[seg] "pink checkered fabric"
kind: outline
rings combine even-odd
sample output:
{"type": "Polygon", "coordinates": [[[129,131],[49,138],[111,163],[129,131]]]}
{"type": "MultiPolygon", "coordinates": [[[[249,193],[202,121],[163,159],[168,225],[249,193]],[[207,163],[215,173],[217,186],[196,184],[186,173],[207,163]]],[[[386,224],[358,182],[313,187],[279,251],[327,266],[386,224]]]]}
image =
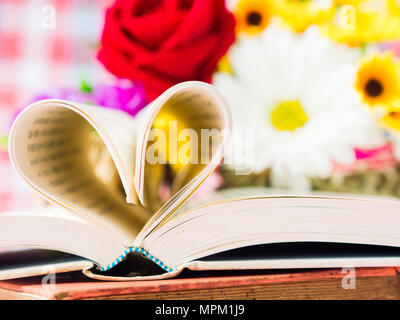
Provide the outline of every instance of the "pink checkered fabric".
{"type": "Polygon", "coordinates": [[[32,190],[27,185],[11,166],[8,156],[8,152],[4,151],[0,151],[0,171],[1,175],[0,184],[0,212],[15,210],[21,210],[29,208],[40,205],[39,199],[32,194],[32,190]]]}
{"type": "MultiPolygon", "coordinates": [[[[111,78],[95,58],[97,44],[99,40],[103,22],[104,10],[110,1],[104,0],[0,0],[0,136],[8,132],[13,113],[20,107],[29,103],[33,96],[52,87],[77,87],[83,77],[93,84],[106,81],[111,78]]],[[[0,153],[0,211],[27,206],[29,195],[24,185],[11,169],[6,152],[3,149],[0,153]]]]}

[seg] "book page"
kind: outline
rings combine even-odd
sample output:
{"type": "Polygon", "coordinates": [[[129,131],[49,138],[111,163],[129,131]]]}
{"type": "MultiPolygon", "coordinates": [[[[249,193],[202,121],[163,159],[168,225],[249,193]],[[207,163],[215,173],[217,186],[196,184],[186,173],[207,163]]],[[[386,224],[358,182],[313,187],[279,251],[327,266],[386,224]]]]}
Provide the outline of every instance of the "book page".
{"type": "MultiPolygon", "coordinates": [[[[170,268],[174,269],[197,259],[234,249],[266,244],[291,243],[307,242],[312,243],[342,243],[400,247],[400,240],[398,233],[400,222],[399,210],[400,205],[399,201],[356,199],[348,197],[286,196],[257,196],[225,200],[207,204],[187,212],[169,221],[147,237],[143,243],[143,247],[148,248],[149,253],[159,259],[170,268]]],[[[263,268],[272,266],[264,261],[263,268]]]]}
{"type": "Polygon", "coordinates": [[[137,238],[137,245],[152,231],[168,219],[172,219],[177,208],[184,203],[217,166],[222,158],[231,133],[231,117],[229,109],[224,99],[215,88],[210,85],[201,82],[191,81],[174,86],[157,99],[146,112],[145,119],[142,123],[144,125],[138,133],[138,145],[135,175],[135,185],[140,201],[156,213],[146,225],[137,238]]]}
{"type": "Polygon", "coordinates": [[[45,198],[95,223],[112,234],[122,243],[130,245],[149,217],[149,212],[140,205],[127,204],[126,200],[133,202],[135,195],[132,189],[135,155],[135,133],[136,123],[127,115],[119,111],[58,100],[45,100],[34,104],[23,111],[14,123],[10,136],[10,158],[17,169],[29,184],[45,198]]]}

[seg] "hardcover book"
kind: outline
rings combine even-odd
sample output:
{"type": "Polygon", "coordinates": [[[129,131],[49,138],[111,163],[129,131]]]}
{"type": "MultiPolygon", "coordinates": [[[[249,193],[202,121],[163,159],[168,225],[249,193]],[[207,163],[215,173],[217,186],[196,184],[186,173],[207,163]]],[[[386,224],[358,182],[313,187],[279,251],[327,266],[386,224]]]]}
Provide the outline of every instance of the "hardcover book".
{"type": "MultiPolygon", "coordinates": [[[[365,199],[333,196],[267,195],[262,193],[220,197],[195,203],[189,199],[220,163],[230,139],[232,127],[230,111],[224,99],[213,86],[199,82],[185,82],[172,87],[134,118],[120,111],[60,100],[43,100],[30,105],[17,117],[10,132],[9,147],[10,158],[15,168],[27,183],[42,197],[51,203],[54,208],[24,212],[7,213],[0,215],[0,246],[53,250],[67,253],[60,258],[45,263],[59,272],[83,269],[86,276],[105,280],[162,279],[176,276],[185,268],[193,270],[276,269],[293,268],[330,268],[351,265],[357,268],[400,265],[400,205],[398,201],[365,199]]],[[[0,268],[0,278],[5,279],[41,274],[40,264],[29,266],[24,258],[25,264],[0,268]]]]}

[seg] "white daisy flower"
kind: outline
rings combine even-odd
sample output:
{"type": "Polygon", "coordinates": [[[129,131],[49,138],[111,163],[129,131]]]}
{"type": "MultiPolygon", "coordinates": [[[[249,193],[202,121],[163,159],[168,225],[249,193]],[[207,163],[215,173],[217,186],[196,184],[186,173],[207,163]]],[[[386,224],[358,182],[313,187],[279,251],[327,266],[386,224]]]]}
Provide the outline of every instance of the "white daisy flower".
{"type": "Polygon", "coordinates": [[[254,170],[258,172],[271,167],[276,184],[283,186],[304,182],[304,177],[328,177],[331,173],[333,160],[341,164],[350,164],[355,160],[354,147],[366,148],[380,146],[385,140],[383,133],[368,112],[367,108],[361,103],[354,86],[357,63],[360,57],[360,50],[340,45],[322,36],[317,27],[312,27],[302,34],[298,35],[272,24],[258,37],[242,39],[233,46],[228,56],[233,74],[218,72],[214,77],[214,85],[221,90],[232,108],[234,129],[255,129],[255,147],[254,170]]]}

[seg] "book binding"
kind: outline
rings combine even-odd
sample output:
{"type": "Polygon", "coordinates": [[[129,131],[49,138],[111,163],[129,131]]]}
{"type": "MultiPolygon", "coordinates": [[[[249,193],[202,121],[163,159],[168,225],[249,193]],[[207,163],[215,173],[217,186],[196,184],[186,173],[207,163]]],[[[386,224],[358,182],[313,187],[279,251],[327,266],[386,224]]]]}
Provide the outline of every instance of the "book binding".
{"type": "Polygon", "coordinates": [[[128,248],[127,248],[123,254],[122,254],[117,258],[110,264],[105,267],[103,267],[99,270],[104,271],[108,271],[119,263],[123,261],[128,254],[133,252],[142,254],[144,256],[149,259],[163,269],[168,272],[172,272],[175,270],[174,269],[168,266],[161,261],[157,258],[150,254],[146,249],[137,247],[130,247],[128,248]]]}

